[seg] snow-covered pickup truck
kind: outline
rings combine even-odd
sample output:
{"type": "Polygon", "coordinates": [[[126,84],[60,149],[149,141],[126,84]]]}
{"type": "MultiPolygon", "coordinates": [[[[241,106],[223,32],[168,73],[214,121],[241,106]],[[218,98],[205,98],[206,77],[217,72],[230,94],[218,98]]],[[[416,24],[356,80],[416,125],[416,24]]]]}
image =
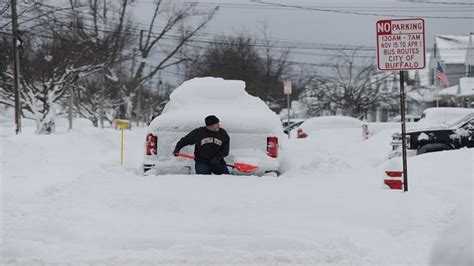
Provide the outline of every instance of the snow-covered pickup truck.
{"type": "MultiPolygon", "coordinates": [[[[195,174],[194,161],[171,155],[177,142],[193,129],[204,126],[204,117],[213,114],[219,118],[221,127],[226,130],[230,137],[230,153],[225,159],[228,164],[233,165],[237,163],[243,163],[256,166],[259,168],[249,174],[264,175],[268,173],[274,173],[278,174],[280,170],[281,150],[286,139],[279,117],[259,98],[249,95],[245,90],[245,82],[238,80],[225,80],[221,78],[203,77],[205,78],[195,78],[187,81],[173,91],[168,102],[160,115],[153,119],[148,128],[144,148],[143,172],[147,173],[166,174],[195,174]]],[[[194,146],[186,146],[180,151],[185,154],[193,154],[194,146]]],[[[231,174],[245,174],[235,167],[230,170],[231,174]]]]}
{"type": "MultiPolygon", "coordinates": [[[[474,108],[472,113],[468,114],[463,117],[448,124],[423,128],[418,128],[418,127],[407,130],[406,134],[407,152],[407,156],[421,154],[431,152],[446,150],[458,149],[463,147],[474,148],[474,108]]],[[[389,158],[392,158],[400,156],[402,147],[401,136],[400,132],[392,135],[392,142],[391,140],[392,149],[389,154],[389,158]]]]}

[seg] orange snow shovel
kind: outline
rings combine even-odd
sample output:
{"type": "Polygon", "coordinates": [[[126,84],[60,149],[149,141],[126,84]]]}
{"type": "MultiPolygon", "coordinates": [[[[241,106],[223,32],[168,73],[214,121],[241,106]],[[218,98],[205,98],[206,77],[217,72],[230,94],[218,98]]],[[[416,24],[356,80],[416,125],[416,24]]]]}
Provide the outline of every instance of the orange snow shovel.
{"type": "MultiPolygon", "coordinates": [[[[258,169],[258,166],[244,163],[238,162],[237,162],[232,165],[228,164],[225,165],[234,168],[244,173],[250,173],[258,169]]],[[[194,159],[196,158],[192,155],[181,153],[176,153],[176,157],[177,156],[190,159],[194,159]]]]}

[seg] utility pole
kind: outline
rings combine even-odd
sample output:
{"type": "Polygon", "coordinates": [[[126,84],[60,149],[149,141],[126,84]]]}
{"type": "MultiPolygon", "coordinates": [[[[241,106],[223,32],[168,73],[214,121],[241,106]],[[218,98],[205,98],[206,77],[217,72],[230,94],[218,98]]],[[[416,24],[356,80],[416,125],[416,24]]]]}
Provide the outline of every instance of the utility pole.
{"type": "Polygon", "coordinates": [[[15,129],[16,134],[21,134],[21,113],[20,88],[20,59],[18,45],[19,40],[18,27],[18,18],[17,14],[16,5],[17,5],[16,0],[11,0],[12,25],[12,33],[13,37],[12,42],[13,51],[14,67],[13,71],[14,81],[14,90],[15,112],[15,117],[16,131],[15,129]]]}
{"type": "Polygon", "coordinates": [[[407,155],[406,151],[407,147],[406,128],[405,113],[405,98],[404,77],[404,71],[400,71],[399,73],[400,81],[400,98],[401,116],[402,146],[402,154],[403,176],[404,192],[408,192],[407,161],[407,155]]]}

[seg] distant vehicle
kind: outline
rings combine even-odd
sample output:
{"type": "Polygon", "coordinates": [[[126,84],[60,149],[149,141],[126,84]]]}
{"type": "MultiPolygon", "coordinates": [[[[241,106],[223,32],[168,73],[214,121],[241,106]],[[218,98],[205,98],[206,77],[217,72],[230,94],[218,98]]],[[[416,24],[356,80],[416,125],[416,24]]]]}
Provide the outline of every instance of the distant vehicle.
{"type": "MultiPolygon", "coordinates": [[[[423,119],[419,121],[417,126],[407,130],[406,140],[407,146],[407,156],[446,150],[458,149],[463,147],[474,148],[474,109],[465,109],[460,111],[456,110],[448,116],[450,117],[449,122],[442,119],[443,123],[439,123],[440,118],[438,116],[436,119],[423,121],[423,119]],[[459,113],[469,113],[459,118],[459,113]],[[433,123],[438,119],[438,124],[433,123]],[[453,117],[457,117],[457,119],[453,119],[453,117]]],[[[402,138],[400,133],[393,134],[391,143],[392,147],[388,157],[391,158],[401,156],[402,144],[402,138]]],[[[424,119],[430,119],[430,115],[434,115],[432,111],[428,111],[424,119]]],[[[438,111],[434,111],[434,113],[438,113],[438,111]]]]}
{"type": "MultiPolygon", "coordinates": [[[[230,154],[225,159],[228,165],[237,162],[242,162],[258,166],[257,170],[251,174],[262,175],[269,172],[279,173],[282,143],[286,139],[283,130],[279,117],[259,98],[249,95],[245,90],[245,82],[237,80],[226,80],[219,78],[206,77],[189,80],[173,91],[162,113],[153,119],[148,128],[145,142],[144,153],[143,170],[147,171],[153,168],[159,174],[174,173],[190,174],[194,173],[194,164],[192,160],[174,157],[171,153],[179,139],[194,129],[204,125],[204,118],[211,114],[216,115],[220,120],[220,124],[228,133],[230,137],[230,154]]],[[[194,146],[186,146],[181,151],[182,153],[193,154],[194,146]]],[[[230,169],[232,174],[243,174],[234,169],[230,169]]]]}
{"type": "Polygon", "coordinates": [[[305,120],[306,119],[290,119],[290,123],[288,126],[288,120],[282,120],[282,125],[284,129],[284,133],[286,134],[290,134],[290,132],[294,129],[295,129],[302,124],[305,120]]]}
{"type": "Polygon", "coordinates": [[[299,127],[297,131],[297,138],[305,138],[311,135],[312,132],[321,130],[326,129],[357,129],[362,131],[364,123],[360,120],[352,117],[342,116],[323,116],[317,117],[310,118],[304,121],[299,127]]]}
{"type": "MultiPolygon", "coordinates": [[[[421,118],[420,116],[410,115],[406,115],[405,118],[405,122],[411,123],[416,122],[418,122],[421,118]]],[[[401,122],[401,117],[402,116],[398,115],[389,120],[389,122],[401,122]]]]}

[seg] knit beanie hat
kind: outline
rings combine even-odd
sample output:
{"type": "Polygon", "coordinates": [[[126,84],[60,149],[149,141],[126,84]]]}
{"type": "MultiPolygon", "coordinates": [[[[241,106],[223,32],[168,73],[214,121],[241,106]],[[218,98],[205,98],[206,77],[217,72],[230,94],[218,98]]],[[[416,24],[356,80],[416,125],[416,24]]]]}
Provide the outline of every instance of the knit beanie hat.
{"type": "Polygon", "coordinates": [[[213,124],[219,123],[219,119],[215,116],[214,115],[210,115],[205,118],[205,122],[206,126],[215,125],[213,124]]]}

